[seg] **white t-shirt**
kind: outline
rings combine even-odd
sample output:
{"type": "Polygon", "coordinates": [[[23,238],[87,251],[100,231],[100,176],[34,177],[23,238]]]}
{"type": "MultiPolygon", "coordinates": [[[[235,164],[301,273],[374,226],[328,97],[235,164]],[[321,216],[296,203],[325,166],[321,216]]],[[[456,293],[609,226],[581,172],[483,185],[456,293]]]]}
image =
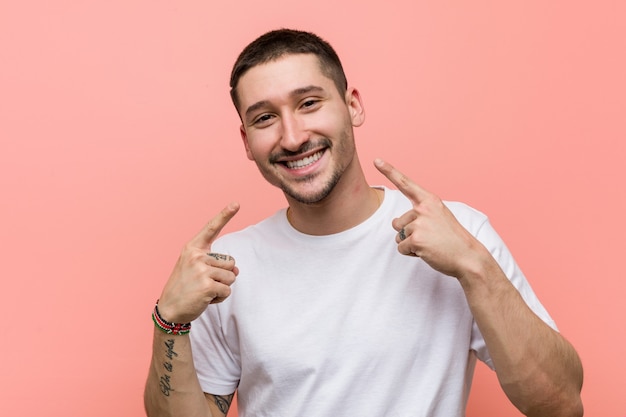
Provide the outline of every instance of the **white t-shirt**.
{"type": "MultiPolygon", "coordinates": [[[[191,336],[194,361],[202,389],[210,394],[227,395],[238,389],[239,417],[263,416],[282,417],[307,416],[446,417],[463,416],[477,357],[493,368],[485,343],[475,323],[460,285],[456,279],[436,272],[420,259],[398,253],[391,221],[410,209],[410,202],[398,191],[385,189],[385,198],[379,209],[363,223],[344,232],[325,236],[305,235],[293,229],[287,221],[284,209],[261,222],[238,232],[223,236],[214,244],[212,251],[229,254],[235,258],[240,271],[229,298],[221,304],[212,305],[193,324],[191,336]]],[[[487,247],[533,311],[550,326],[557,328],[538,300],[504,244],[483,214],[461,203],[446,202],[460,222],[487,247]]]]}

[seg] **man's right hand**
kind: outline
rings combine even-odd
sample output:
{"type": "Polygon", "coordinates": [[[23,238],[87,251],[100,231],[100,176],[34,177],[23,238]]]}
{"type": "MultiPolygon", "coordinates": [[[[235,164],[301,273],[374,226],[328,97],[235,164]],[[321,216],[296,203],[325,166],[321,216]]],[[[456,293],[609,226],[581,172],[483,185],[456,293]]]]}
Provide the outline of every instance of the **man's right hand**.
{"type": "Polygon", "coordinates": [[[224,226],[239,210],[239,203],[231,203],[212,219],[207,224],[193,239],[186,244],[164,288],[158,303],[160,314],[165,320],[175,323],[187,323],[197,318],[207,308],[208,304],[221,302],[229,296],[231,291],[230,287],[233,283],[239,271],[235,265],[235,261],[230,255],[211,253],[211,246],[224,226]]]}

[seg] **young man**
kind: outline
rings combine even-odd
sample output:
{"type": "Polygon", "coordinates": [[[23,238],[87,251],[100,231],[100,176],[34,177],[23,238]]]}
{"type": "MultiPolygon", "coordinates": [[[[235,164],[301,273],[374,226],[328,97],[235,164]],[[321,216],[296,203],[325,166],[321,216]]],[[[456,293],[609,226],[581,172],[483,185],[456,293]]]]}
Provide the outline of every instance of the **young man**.
{"type": "Polygon", "coordinates": [[[355,149],[353,130],[364,122],[363,105],[358,90],[348,87],[339,59],[328,43],[310,33],[282,29],[265,34],[244,49],[234,66],[231,81],[233,101],[242,121],[240,131],[248,158],[254,161],[267,182],[282,189],[289,205],[261,223],[216,239],[221,229],[239,210],[235,202],[223,209],[184,249],[162,293],[155,312],[153,356],[145,393],[146,408],[149,416],[225,416],[237,389],[240,416],[463,416],[476,358],[493,368],[508,398],[527,416],[582,416],[581,400],[582,368],[575,350],[558,332],[504,245],[484,215],[460,203],[444,203],[380,159],[374,164],[399,190],[369,187],[355,149]]]}

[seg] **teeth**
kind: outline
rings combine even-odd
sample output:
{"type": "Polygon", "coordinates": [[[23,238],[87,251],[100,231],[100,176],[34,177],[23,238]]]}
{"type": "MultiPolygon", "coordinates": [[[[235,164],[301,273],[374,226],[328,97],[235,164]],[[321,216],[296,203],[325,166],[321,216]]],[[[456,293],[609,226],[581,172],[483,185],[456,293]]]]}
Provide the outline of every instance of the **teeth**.
{"type": "Polygon", "coordinates": [[[320,159],[322,155],[321,151],[318,152],[308,157],[304,158],[300,160],[293,161],[289,161],[285,164],[290,168],[293,169],[297,169],[302,168],[315,162],[320,159]]]}

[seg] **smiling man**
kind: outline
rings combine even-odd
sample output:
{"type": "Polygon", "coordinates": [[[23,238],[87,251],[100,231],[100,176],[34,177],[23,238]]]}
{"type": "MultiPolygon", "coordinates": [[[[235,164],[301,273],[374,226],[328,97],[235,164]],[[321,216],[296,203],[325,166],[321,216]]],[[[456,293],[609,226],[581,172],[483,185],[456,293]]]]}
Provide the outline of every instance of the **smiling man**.
{"type": "Polygon", "coordinates": [[[236,214],[239,204],[231,203],[216,216],[185,246],[153,312],[155,327],[152,362],[144,395],[148,416],[225,416],[237,390],[240,416],[463,416],[477,358],[493,368],[510,401],[527,416],[581,416],[582,367],[574,349],[561,335],[485,215],[461,203],[443,202],[382,160],[374,161],[376,168],[398,188],[370,187],[365,177],[355,148],[354,129],[364,122],[363,104],[358,90],[348,86],[339,59],[330,45],[312,33],[281,29],[263,35],[244,49],[234,66],[231,78],[231,96],[241,119],[240,133],[248,158],[255,162],[267,182],[283,190],[288,206],[262,222],[218,239],[221,228],[236,214]]]}

